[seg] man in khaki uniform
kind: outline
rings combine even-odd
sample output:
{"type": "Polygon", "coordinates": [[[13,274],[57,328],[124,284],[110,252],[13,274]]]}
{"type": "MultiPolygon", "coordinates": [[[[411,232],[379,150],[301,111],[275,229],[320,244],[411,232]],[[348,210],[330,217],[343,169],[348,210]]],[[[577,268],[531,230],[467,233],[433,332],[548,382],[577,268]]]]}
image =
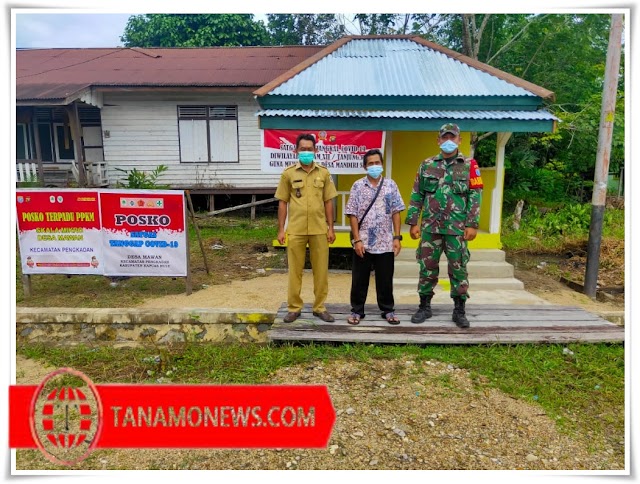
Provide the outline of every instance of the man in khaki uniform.
{"type": "Polygon", "coordinates": [[[314,284],[314,295],[313,314],[326,322],[332,322],[336,320],[326,309],[324,303],[328,294],[328,265],[329,245],[335,241],[332,199],[338,195],[329,171],[313,161],[316,153],[315,138],[310,134],[300,134],[296,141],[296,151],[299,162],[283,171],[275,196],[279,200],[278,215],[278,242],[284,244],[288,234],[288,313],[284,318],[284,322],[289,323],[294,321],[300,316],[304,301],[300,297],[307,244],[309,245],[314,284]],[[285,234],[285,223],[288,214],[288,224],[285,234]]]}

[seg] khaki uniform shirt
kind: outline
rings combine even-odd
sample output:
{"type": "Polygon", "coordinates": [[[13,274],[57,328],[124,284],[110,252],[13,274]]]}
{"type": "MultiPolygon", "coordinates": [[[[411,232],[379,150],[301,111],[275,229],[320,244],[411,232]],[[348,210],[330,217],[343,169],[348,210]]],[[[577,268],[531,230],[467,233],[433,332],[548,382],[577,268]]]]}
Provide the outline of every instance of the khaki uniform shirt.
{"type": "Polygon", "coordinates": [[[328,230],[328,225],[326,220],[324,203],[336,197],[337,192],[329,171],[325,168],[314,163],[312,169],[307,173],[299,162],[284,170],[274,197],[289,203],[287,232],[292,235],[315,235],[326,234],[328,230]]]}

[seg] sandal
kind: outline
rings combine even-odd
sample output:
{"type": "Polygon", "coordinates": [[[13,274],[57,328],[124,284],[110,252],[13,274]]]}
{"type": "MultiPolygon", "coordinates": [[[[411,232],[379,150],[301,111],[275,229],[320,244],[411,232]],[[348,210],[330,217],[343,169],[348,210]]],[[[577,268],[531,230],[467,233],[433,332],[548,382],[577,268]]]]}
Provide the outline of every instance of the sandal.
{"type": "Polygon", "coordinates": [[[396,315],[394,311],[387,313],[383,313],[382,316],[388,323],[393,325],[397,325],[401,322],[400,321],[396,315]]]}
{"type": "Polygon", "coordinates": [[[361,319],[359,314],[355,313],[351,313],[347,320],[348,323],[352,325],[356,325],[359,324],[360,320],[361,319]]]}

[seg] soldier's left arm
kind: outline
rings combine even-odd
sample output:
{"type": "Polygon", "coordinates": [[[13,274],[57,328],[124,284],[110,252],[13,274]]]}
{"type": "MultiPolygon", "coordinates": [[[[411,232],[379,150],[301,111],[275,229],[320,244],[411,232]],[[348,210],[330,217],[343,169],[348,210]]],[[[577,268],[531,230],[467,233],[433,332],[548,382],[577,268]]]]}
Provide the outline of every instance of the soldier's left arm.
{"type": "Polygon", "coordinates": [[[475,159],[470,159],[469,187],[467,205],[468,209],[466,218],[465,227],[469,227],[477,229],[479,224],[480,209],[482,198],[483,183],[479,167],[475,159]]]}

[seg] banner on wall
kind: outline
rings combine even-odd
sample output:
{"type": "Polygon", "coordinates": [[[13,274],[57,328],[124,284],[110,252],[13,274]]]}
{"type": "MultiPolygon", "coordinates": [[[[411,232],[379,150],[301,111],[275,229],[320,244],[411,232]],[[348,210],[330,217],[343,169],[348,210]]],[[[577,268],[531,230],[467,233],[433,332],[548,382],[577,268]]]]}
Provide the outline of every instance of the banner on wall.
{"type": "Polygon", "coordinates": [[[186,225],[184,205],[184,195],[183,191],[153,190],[34,190],[16,190],[16,201],[20,251],[23,274],[80,274],[136,276],[187,276],[186,225]]]}
{"type": "Polygon", "coordinates": [[[328,169],[333,174],[363,174],[362,157],[369,149],[378,149],[384,152],[384,131],[352,131],[322,130],[317,131],[265,129],[261,131],[261,168],[263,172],[272,173],[281,173],[284,169],[297,163],[297,156],[295,152],[295,145],[298,134],[309,133],[315,136],[317,153],[315,161],[328,169]]]}

